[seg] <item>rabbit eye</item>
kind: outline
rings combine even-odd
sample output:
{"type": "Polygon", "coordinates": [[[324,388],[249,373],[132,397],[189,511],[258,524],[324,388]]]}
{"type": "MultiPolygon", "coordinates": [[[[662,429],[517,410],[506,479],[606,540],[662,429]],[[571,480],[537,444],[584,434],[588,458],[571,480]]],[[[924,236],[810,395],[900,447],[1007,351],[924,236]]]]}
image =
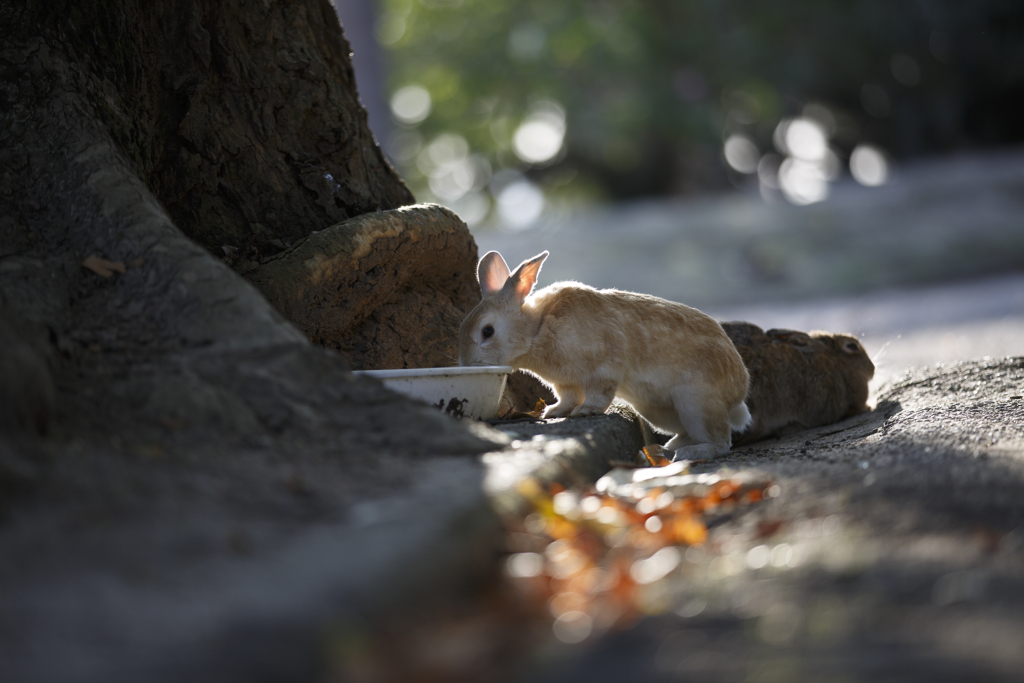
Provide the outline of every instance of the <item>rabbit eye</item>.
{"type": "Polygon", "coordinates": [[[849,353],[855,353],[860,350],[860,346],[858,342],[854,341],[848,341],[844,346],[845,351],[849,353]]]}
{"type": "Polygon", "coordinates": [[[487,325],[482,328],[481,332],[483,339],[487,339],[493,336],[494,332],[494,327],[491,325],[487,325]]]}

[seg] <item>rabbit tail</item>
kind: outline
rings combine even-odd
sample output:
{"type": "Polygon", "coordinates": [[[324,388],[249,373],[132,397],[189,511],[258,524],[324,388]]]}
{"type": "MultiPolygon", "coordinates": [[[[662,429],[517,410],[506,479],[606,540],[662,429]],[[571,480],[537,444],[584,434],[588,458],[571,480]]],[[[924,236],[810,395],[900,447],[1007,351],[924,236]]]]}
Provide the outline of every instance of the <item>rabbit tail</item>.
{"type": "Polygon", "coordinates": [[[730,426],[733,431],[740,432],[744,431],[752,422],[752,417],[744,401],[740,402],[731,408],[728,414],[728,421],[730,426]]]}

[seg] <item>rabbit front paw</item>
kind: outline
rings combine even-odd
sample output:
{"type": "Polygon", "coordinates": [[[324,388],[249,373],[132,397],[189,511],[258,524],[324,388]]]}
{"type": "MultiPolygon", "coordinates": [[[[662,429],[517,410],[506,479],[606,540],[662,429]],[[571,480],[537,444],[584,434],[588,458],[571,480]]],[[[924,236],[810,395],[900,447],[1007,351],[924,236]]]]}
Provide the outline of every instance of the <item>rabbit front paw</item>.
{"type": "Polygon", "coordinates": [[[570,414],[571,417],[580,417],[604,414],[607,406],[603,406],[588,405],[585,403],[573,409],[570,414]]]}
{"type": "Polygon", "coordinates": [[[575,407],[573,404],[567,404],[565,401],[561,401],[553,405],[549,406],[542,412],[542,419],[559,418],[566,417],[572,413],[575,407]]]}

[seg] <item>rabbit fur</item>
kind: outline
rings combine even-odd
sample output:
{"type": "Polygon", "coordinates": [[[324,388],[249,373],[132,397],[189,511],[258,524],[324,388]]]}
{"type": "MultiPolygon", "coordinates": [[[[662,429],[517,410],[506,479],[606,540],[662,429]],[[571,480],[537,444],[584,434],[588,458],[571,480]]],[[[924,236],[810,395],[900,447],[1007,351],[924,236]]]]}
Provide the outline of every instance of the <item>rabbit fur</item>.
{"type": "Polygon", "coordinates": [[[752,424],[742,435],[736,435],[736,443],[750,443],[772,435],[829,424],[867,410],[868,382],[873,378],[875,367],[860,342],[853,336],[817,331],[808,333],[791,330],[771,329],[765,332],[758,326],[744,322],[725,322],[722,326],[738,350],[751,376],[747,404],[752,415],[752,424]]]}
{"type": "Polygon", "coordinates": [[[628,402],[655,427],[676,435],[665,445],[680,459],[706,459],[729,452],[732,431],[745,429],[751,418],[744,401],[748,387],[748,373],[739,354],[717,321],[691,307],[652,296],[615,290],[599,290],[574,282],[560,282],[533,292],[546,251],[522,263],[512,273],[499,253],[491,251],[480,259],[477,273],[484,298],[462,322],[459,341],[460,365],[508,365],[531,372],[552,385],[558,401],[543,412],[545,418],[602,414],[616,396],[628,402]]]}

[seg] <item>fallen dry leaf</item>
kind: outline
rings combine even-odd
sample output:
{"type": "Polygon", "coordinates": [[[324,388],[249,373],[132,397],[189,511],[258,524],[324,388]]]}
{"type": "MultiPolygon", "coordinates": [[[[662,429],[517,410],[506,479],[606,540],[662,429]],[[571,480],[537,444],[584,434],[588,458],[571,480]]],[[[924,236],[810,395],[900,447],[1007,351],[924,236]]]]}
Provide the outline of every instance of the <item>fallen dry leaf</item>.
{"type": "Polygon", "coordinates": [[[533,410],[526,414],[534,418],[540,418],[543,412],[547,408],[545,401],[541,398],[539,398],[533,410]]]}
{"type": "MultiPolygon", "coordinates": [[[[720,507],[754,503],[764,498],[769,482],[745,482],[735,479],[723,479],[696,489],[697,495],[688,495],[655,485],[640,498],[635,490],[627,494],[614,488],[568,487],[557,481],[545,485],[533,478],[520,482],[516,490],[528,501],[531,511],[522,522],[511,522],[510,530],[516,541],[506,562],[506,575],[530,601],[546,606],[554,621],[554,635],[573,643],[613,627],[624,627],[650,610],[648,585],[667,579],[678,566],[683,548],[708,544],[710,534],[703,514],[720,507]],[[574,625],[570,631],[564,622],[571,620],[574,625]]],[[[667,461],[660,446],[643,448],[641,455],[653,464],[667,461]]]]}
{"type": "Polygon", "coordinates": [[[82,262],[82,266],[105,278],[110,278],[115,272],[123,274],[127,271],[123,262],[113,262],[99,257],[94,254],[89,256],[82,262]]]}
{"type": "Polygon", "coordinates": [[[509,420],[535,419],[540,419],[542,413],[546,406],[543,399],[539,399],[533,411],[527,412],[520,412],[516,411],[511,407],[505,412],[498,416],[498,420],[504,421],[509,420]]]}
{"type": "Polygon", "coordinates": [[[642,453],[647,462],[653,467],[662,467],[671,464],[671,460],[666,456],[664,448],[660,445],[656,444],[652,444],[644,447],[642,453]]]}

